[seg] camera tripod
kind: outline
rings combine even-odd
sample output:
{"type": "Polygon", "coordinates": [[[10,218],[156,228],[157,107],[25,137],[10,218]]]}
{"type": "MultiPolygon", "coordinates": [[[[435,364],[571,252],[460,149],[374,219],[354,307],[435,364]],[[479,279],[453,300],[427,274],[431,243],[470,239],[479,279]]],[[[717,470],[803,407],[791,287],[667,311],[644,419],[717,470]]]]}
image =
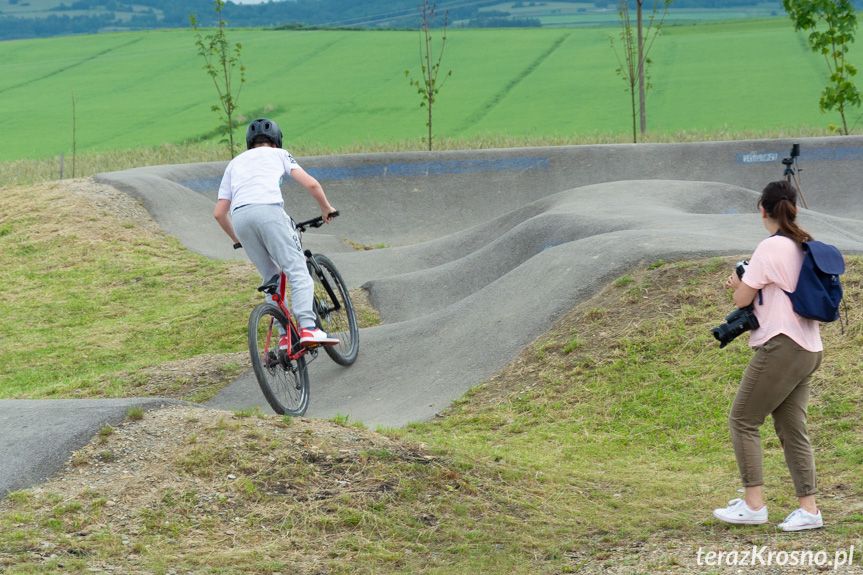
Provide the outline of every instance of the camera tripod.
{"type": "Polygon", "coordinates": [[[808,209],[808,205],[799,182],[797,174],[802,169],[797,167],[795,172],[795,167],[797,164],[797,159],[800,154],[800,145],[796,142],[792,147],[789,158],[783,158],[782,163],[785,167],[783,178],[790,183],[794,184],[800,195],[802,201],[805,208],[808,209]]]}

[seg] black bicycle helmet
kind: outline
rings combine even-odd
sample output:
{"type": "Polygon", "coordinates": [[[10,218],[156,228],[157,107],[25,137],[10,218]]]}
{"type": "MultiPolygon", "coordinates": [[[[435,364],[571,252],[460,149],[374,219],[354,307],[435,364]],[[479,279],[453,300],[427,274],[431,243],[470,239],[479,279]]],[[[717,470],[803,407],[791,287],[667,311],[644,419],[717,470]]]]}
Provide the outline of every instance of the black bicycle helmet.
{"type": "Polygon", "coordinates": [[[282,133],[279,127],[274,121],[264,118],[260,118],[255,120],[248,126],[246,135],[247,149],[251,149],[256,138],[260,136],[265,136],[278,148],[282,148],[282,133]]]}

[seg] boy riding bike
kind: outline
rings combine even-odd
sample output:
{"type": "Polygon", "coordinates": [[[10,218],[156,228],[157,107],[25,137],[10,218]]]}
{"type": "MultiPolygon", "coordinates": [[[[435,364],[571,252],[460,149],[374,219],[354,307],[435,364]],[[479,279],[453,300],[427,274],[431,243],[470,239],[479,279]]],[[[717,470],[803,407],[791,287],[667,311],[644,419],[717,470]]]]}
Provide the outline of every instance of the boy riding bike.
{"type": "MultiPolygon", "coordinates": [[[[309,273],[294,222],[284,210],[284,203],[280,188],[283,176],[287,174],[305,188],[319,205],[324,222],[329,223],[335,210],[329,203],[320,183],[301,168],[293,157],[282,147],[282,133],[277,124],[266,118],[255,119],[248,127],[246,135],[247,149],[228,164],[220,185],[214,216],[223,230],[235,243],[234,248],[243,247],[265,282],[283,270],[290,286],[292,310],[300,327],[300,344],[307,346],[338,344],[339,340],[329,336],[315,325],[316,314],[313,310],[314,283],[309,273]]],[[[286,333],[281,333],[280,348],[286,349],[288,344],[286,333]]]]}

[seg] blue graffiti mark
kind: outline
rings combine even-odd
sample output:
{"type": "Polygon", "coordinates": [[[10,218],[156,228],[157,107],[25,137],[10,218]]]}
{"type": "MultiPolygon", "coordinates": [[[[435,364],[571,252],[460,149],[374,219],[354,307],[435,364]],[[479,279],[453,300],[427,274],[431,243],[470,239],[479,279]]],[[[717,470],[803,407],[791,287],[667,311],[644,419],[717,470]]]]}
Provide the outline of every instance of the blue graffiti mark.
{"type": "Polygon", "coordinates": [[[209,192],[218,189],[221,182],[221,177],[215,177],[213,178],[196,178],[177,181],[177,183],[199,193],[209,192]]]}
{"type": "Polygon", "coordinates": [[[542,252],[547,251],[545,250],[551,249],[566,242],[557,241],[551,240],[549,240],[542,245],[539,251],[542,252]]]}
{"type": "MultiPolygon", "coordinates": [[[[863,147],[836,147],[834,148],[803,148],[799,157],[800,162],[823,161],[850,161],[863,159],[863,147]]],[[[779,162],[783,159],[790,157],[790,147],[782,151],[759,151],[743,153],[735,153],[734,163],[738,165],[743,164],[754,164],[779,162]]]]}
{"type": "Polygon", "coordinates": [[[807,150],[802,150],[800,157],[801,161],[839,161],[858,160],[863,159],[863,147],[846,147],[842,148],[823,148],[807,150]]]}
{"type": "MultiPolygon", "coordinates": [[[[362,166],[347,166],[328,168],[311,168],[306,171],[320,181],[344,181],[360,179],[420,177],[477,173],[526,171],[531,170],[548,171],[549,165],[548,158],[514,158],[510,159],[492,159],[460,161],[399,163],[362,166]]],[[[222,177],[178,180],[177,183],[197,192],[202,193],[218,190],[222,177]]]]}
{"type": "Polygon", "coordinates": [[[308,169],[310,174],[322,181],[382,178],[395,178],[416,177],[493,172],[508,172],[534,170],[548,171],[548,158],[514,158],[512,159],[496,159],[438,162],[421,162],[328,168],[308,169]]]}

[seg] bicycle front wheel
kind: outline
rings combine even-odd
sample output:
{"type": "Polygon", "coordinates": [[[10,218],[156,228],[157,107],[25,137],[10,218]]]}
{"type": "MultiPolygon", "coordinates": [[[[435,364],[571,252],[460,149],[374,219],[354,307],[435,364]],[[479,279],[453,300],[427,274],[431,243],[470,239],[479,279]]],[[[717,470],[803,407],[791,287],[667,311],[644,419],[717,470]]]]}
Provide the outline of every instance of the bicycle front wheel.
{"type": "Polygon", "coordinates": [[[285,351],[279,350],[280,327],[283,332],[290,329],[292,342],[296,344],[299,338],[293,326],[289,326],[284,313],[273,304],[263,303],[255,307],[249,320],[248,333],[250,356],[254,371],[263,394],[274,411],[279,414],[295,416],[302,416],[308,407],[310,391],[306,360],[303,356],[291,361],[285,351]]]}
{"type": "Polygon", "coordinates": [[[354,309],[346,284],[332,261],[322,255],[313,255],[321,273],[314,269],[310,269],[315,285],[314,307],[317,317],[316,322],[319,328],[339,339],[340,344],[324,347],[326,353],[338,364],[348,366],[354,363],[358,355],[359,343],[358,327],[354,309]]]}

